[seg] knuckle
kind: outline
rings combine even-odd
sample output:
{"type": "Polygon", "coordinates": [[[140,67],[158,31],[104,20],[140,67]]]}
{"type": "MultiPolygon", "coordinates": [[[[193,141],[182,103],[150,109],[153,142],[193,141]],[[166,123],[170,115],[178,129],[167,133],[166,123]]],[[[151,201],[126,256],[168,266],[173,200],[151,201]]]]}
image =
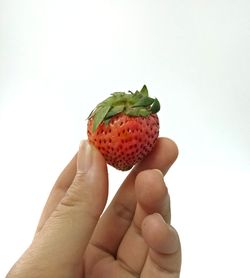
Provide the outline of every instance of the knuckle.
{"type": "Polygon", "coordinates": [[[89,199],[89,193],[87,189],[88,188],[83,187],[86,182],[86,173],[77,173],[71,185],[67,191],[64,197],[61,201],[61,205],[67,207],[72,207],[76,206],[81,205],[84,203],[88,203],[89,199]]]}

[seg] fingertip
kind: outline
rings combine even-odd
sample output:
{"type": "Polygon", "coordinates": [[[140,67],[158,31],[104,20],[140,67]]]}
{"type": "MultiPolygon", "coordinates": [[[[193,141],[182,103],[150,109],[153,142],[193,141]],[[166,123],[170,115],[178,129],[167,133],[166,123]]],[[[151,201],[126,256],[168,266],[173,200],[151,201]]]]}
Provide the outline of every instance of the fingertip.
{"type": "Polygon", "coordinates": [[[107,200],[108,192],[108,179],[107,166],[103,157],[96,147],[87,140],[82,140],[79,146],[79,150],[77,156],[77,169],[76,174],[71,185],[62,201],[65,205],[71,206],[82,205],[83,203],[87,203],[90,210],[98,217],[102,212],[107,200]]]}
{"type": "Polygon", "coordinates": [[[81,140],[80,142],[79,149],[77,157],[77,170],[80,172],[85,172],[89,168],[93,166],[94,169],[96,165],[96,164],[104,166],[101,168],[106,168],[107,166],[106,162],[103,156],[99,150],[93,144],[88,141],[90,140],[81,140]]]}
{"type": "Polygon", "coordinates": [[[160,181],[162,182],[164,178],[162,171],[158,169],[147,169],[149,170],[144,170],[138,173],[136,177],[135,184],[144,184],[146,182],[150,184],[154,183],[158,183],[156,182],[160,181]]]}
{"type": "Polygon", "coordinates": [[[162,173],[156,169],[148,170],[143,171],[137,175],[135,183],[135,189],[136,199],[145,210],[150,214],[156,212],[160,212],[165,205],[169,203],[168,189],[166,187],[162,173]]]}
{"type": "Polygon", "coordinates": [[[179,154],[179,149],[176,143],[176,142],[169,138],[163,137],[162,137],[158,139],[160,144],[165,147],[165,151],[169,154],[168,155],[171,160],[173,164],[175,160],[176,160],[179,154]]]}
{"type": "Polygon", "coordinates": [[[166,254],[170,254],[174,253],[178,250],[179,246],[179,238],[177,233],[175,229],[165,222],[162,216],[158,213],[153,213],[155,214],[148,215],[144,220],[142,224],[142,234],[146,243],[148,244],[148,246],[156,252],[166,254]]]}
{"type": "Polygon", "coordinates": [[[166,138],[161,137],[163,138],[158,138],[155,145],[153,149],[146,158],[135,166],[133,172],[137,173],[145,169],[149,169],[156,168],[158,169],[165,175],[169,169],[178,157],[178,148],[176,144],[173,140],[166,138]]]}

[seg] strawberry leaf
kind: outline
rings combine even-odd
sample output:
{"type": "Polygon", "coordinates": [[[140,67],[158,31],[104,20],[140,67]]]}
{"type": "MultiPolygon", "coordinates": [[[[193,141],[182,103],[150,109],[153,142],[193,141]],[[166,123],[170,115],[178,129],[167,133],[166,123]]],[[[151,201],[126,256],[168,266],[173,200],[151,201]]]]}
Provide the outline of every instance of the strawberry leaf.
{"type": "Polygon", "coordinates": [[[144,108],[141,108],[139,114],[140,112],[140,116],[146,117],[147,116],[151,114],[152,113],[148,110],[144,108]]]}
{"type": "Polygon", "coordinates": [[[145,117],[149,115],[150,115],[151,112],[148,110],[144,108],[141,108],[137,107],[135,108],[129,108],[126,112],[127,115],[135,117],[141,116],[145,117]]]}
{"type": "Polygon", "coordinates": [[[118,97],[122,97],[127,94],[124,92],[115,92],[111,94],[113,96],[118,97]]]}
{"type": "Polygon", "coordinates": [[[142,96],[138,90],[136,90],[134,94],[132,96],[133,101],[135,101],[141,98],[142,96]]]}
{"type": "Polygon", "coordinates": [[[109,118],[105,120],[104,121],[105,126],[109,126],[108,125],[110,121],[110,118],[109,118]]]}
{"type": "Polygon", "coordinates": [[[145,117],[153,113],[157,113],[160,109],[160,104],[157,98],[154,99],[148,96],[148,90],[145,84],[140,91],[136,90],[133,94],[132,90],[127,93],[119,91],[112,93],[111,96],[106,99],[97,105],[95,109],[89,115],[88,119],[93,118],[93,131],[95,132],[99,125],[103,122],[107,125],[112,117],[120,113],[126,114],[130,116],[139,117],[145,117]]]}
{"type": "Polygon", "coordinates": [[[146,86],[147,85],[144,85],[141,90],[140,92],[144,97],[148,97],[148,90],[146,86]]]}
{"type": "Polygon", "coordinates": [[[137,108],[130,108],[126,110],[126,115],[131,116],[139,116],[139,110],[141,109],[137,108]]]}
{"type": "Polygon", "coordinates": [[[93,109],[87,118],[88,119],[89,119],[94,115],[95,109],[93,109]]]}
{"type": "Polygon", "coordinates": [[[151,112],[154,113],[155,113],[159,112],[160,108],[160,104],[157,98],[156,97],[151,108],[151,112]]]}
{"type": "Polygon", "coordinates": [[[132,107],[146,107],[151,105],[154,101],[154,99],[149,97],[143,97],[137,101],[132,107]]]}
{"type": "Polygon", "coordinates": [[[111,107],[111,105],[107,105],[100,107],[96,112],[94,116],[93,128],[93,132],[95,132],[100,123],[102,122],[109,111],[111,107]]]}
{"type": "Polygon", "coordinates": [[[115,106],[111,108],[107,114],[106,113],[105,119],[107,119],[120,113],[123,112],[124,108],[124,105],[118,105],[120,106],[115,106]]]}

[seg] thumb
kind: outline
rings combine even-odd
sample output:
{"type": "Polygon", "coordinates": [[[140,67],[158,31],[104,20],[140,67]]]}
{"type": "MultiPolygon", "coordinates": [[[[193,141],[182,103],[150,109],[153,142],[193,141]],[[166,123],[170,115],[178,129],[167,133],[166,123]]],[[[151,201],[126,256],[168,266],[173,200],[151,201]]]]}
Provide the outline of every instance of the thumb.
{"type": "Polygon", "coordinates": [[[44,227],[43,232],[40,236],[40,240],[44,240],[48,248],[52,249],[48,251],[50,256],[56,256],[59,261],[61,255],[63,260],[63,261],[70,262],[69,261],[81,259],[84,252],[107,201],[108,187],[107,167],[104,159],[98,150],[94,146],[90,145],[87,141],[83,141],[80,146],[77,159],[77,172],[72,184],[59,204],[48,220],[44,227]]]}

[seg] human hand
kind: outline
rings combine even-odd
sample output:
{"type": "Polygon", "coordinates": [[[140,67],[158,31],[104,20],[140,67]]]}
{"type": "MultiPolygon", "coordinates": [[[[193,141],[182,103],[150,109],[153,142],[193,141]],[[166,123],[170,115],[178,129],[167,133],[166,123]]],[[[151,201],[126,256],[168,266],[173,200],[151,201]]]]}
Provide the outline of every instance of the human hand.
{"type": "Polygon", "coordinates": [[[181,258],[180,242],[177,233],[170,225],[170,205],[168,192],[164,182],[162,173],[165,174],[177,157],[177,147],[170,139],[158,139],[155,148],[145,160],[140,163],[130,172],[105,212],[102,214],[106,203],[108,192],[108,179],[106,163],[97,149],[85,142],[81,145],[78,153],[60,175],[53,188],[43,211],[35,236],[30,246],[9,272],[6,278],[23,277],[42,278],[109,277],[154,277],[175,278],[179,277],[181,258]]]}

